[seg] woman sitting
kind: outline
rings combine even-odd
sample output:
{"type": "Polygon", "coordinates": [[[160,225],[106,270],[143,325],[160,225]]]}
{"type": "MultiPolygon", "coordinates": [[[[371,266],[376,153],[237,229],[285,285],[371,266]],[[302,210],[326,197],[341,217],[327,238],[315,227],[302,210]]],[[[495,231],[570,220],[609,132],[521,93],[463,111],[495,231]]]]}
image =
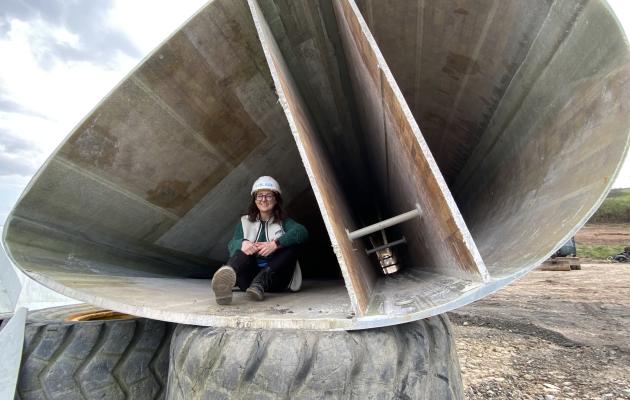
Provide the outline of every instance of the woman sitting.
{"type": "Polygon", "coordinates": [[[232,290],[235,284],[242,290],[246,291],[247,297],[253,300],[263,301],[265,292],[276,292],[286,290],[291,283],[296,267],[298,252],[298,245],[306,241],[308,237],[308,233],[304,226],[284,216],[282,209],[282,200],[280,186],[276,180],[268,176],[262,176],[254,182],[251,192],[251,199],[247,215],[242,216],[236,227],[233,238],[228,244],[230,258],[227,264],[221,267],[213,276],[212,286],[217,304],[224,305],[230,304],[232,300],[232,290]]]}

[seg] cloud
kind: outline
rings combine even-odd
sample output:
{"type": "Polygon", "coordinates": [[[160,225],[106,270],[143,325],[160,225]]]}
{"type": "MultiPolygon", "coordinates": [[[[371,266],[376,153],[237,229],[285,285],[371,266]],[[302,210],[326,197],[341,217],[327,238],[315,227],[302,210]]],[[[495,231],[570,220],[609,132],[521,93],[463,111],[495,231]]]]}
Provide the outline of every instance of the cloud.
{"type": "Polygon", "coordinates": [[[85,61],[96,63],[109,68],[115,68],[115,58],[119,52],[134,58],[139,58],[142,54],[137,47],[125,34],[121,29],[108,23],[109,12],[113,5],[112,0],[70,2],[62,0],[4,0],[0,6],[0,35],[7,37],[18,20],[36,28],[31,30],[29,40],[33,54],[42,68],[49,69],[57,62],[85,61]]]}
{"type": "MultiPolygon", "coordinates": [[[[8,96],[0,92],[0,111],[11,113],[18,113],[40,118],[46,118],[46,116],[41,113],[31,110],[23,105],[19,103],[9,99],[8,96]]],[[[0,135],[3,133],[0,129],[0,135]]]]}
{"type": "MultiPolygon", "coordinates": [[[[32,143],[22,138],[12,136],[8,131],[4,129],[0,129],[0,151],[5,152],[13,153],[28,152],[32,151],[33,147],[32,143]]],[[[0,171],[2,171],[1,167],[0,171]]]]}
{"type": "Polygon", "coordinates": [[[0,176],[11,176],[30,177],[35,173],[38,167],[29,159],[23,158],[18,155],[5,153],[6,152],[0,152],[0,170],[1,172],[0,176]]]}
{"type": "Polygon", "coordinates": [[[19,137],[14,136],[4,129],[0,129],[0,177],[8,177],[12,176],[28,178],[36,171],[40,163],[41,158],[41,150],[34,146],[32,142],[19,137]]]}

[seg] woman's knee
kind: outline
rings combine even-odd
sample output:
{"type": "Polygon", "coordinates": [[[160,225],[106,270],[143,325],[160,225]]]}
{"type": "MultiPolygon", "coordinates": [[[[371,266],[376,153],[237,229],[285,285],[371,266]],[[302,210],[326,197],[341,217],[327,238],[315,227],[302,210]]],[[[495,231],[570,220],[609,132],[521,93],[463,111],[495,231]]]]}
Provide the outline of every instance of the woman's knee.
{"type": "Polygon", "coordinates": [[[271,269],[275,271],[287,269],[293,269],[297,261],[298,251],[297,246],[291,246],[289,247],[281,248],[272,256],[269,262],[271,269]]]}
{"type": "Polygon", "coordinates": [[[227,264],[236,270],[240,269],[244,266],[254,261],[254,256],[247,255],[240,250],[237,250],[232,257],[228,260],[227,264]]]}

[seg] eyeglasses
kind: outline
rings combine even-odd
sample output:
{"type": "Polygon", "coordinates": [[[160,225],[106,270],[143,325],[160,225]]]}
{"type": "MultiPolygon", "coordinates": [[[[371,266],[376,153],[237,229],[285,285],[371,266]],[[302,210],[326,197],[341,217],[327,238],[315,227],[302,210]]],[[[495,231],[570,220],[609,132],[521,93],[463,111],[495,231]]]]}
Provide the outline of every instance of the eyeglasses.
{"type": "Polygon", "coordinates": [[[262,201],[266,200],[268,201],[272,200],[276,197],[275,196],[274,194],[257,194],[255,198],[257,199],[255,200],[262,201]]]}

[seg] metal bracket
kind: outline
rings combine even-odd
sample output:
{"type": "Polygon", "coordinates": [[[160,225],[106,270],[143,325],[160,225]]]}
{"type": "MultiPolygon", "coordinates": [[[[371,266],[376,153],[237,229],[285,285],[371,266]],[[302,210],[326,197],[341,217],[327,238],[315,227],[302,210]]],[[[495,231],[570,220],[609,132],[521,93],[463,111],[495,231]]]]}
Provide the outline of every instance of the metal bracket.
{"type": "Polygon", "coordinates": [[[406,243],[406,239],[404,236],[400,239],[389,243],[386,243],[380,246],[372,248],[373,249],[366,249],[366,253],[369,255],[381,250],[382,250],[402,244],[406,243]]]}
{"type": "Polygon", "coordinates": [[[346,228],[346,232],[348,237],[351,241],[384,229],[421,216],[422,212],[420,205],[416,202],[416,209],[410,211],[399,215],[351,232],[346,228]]]}

